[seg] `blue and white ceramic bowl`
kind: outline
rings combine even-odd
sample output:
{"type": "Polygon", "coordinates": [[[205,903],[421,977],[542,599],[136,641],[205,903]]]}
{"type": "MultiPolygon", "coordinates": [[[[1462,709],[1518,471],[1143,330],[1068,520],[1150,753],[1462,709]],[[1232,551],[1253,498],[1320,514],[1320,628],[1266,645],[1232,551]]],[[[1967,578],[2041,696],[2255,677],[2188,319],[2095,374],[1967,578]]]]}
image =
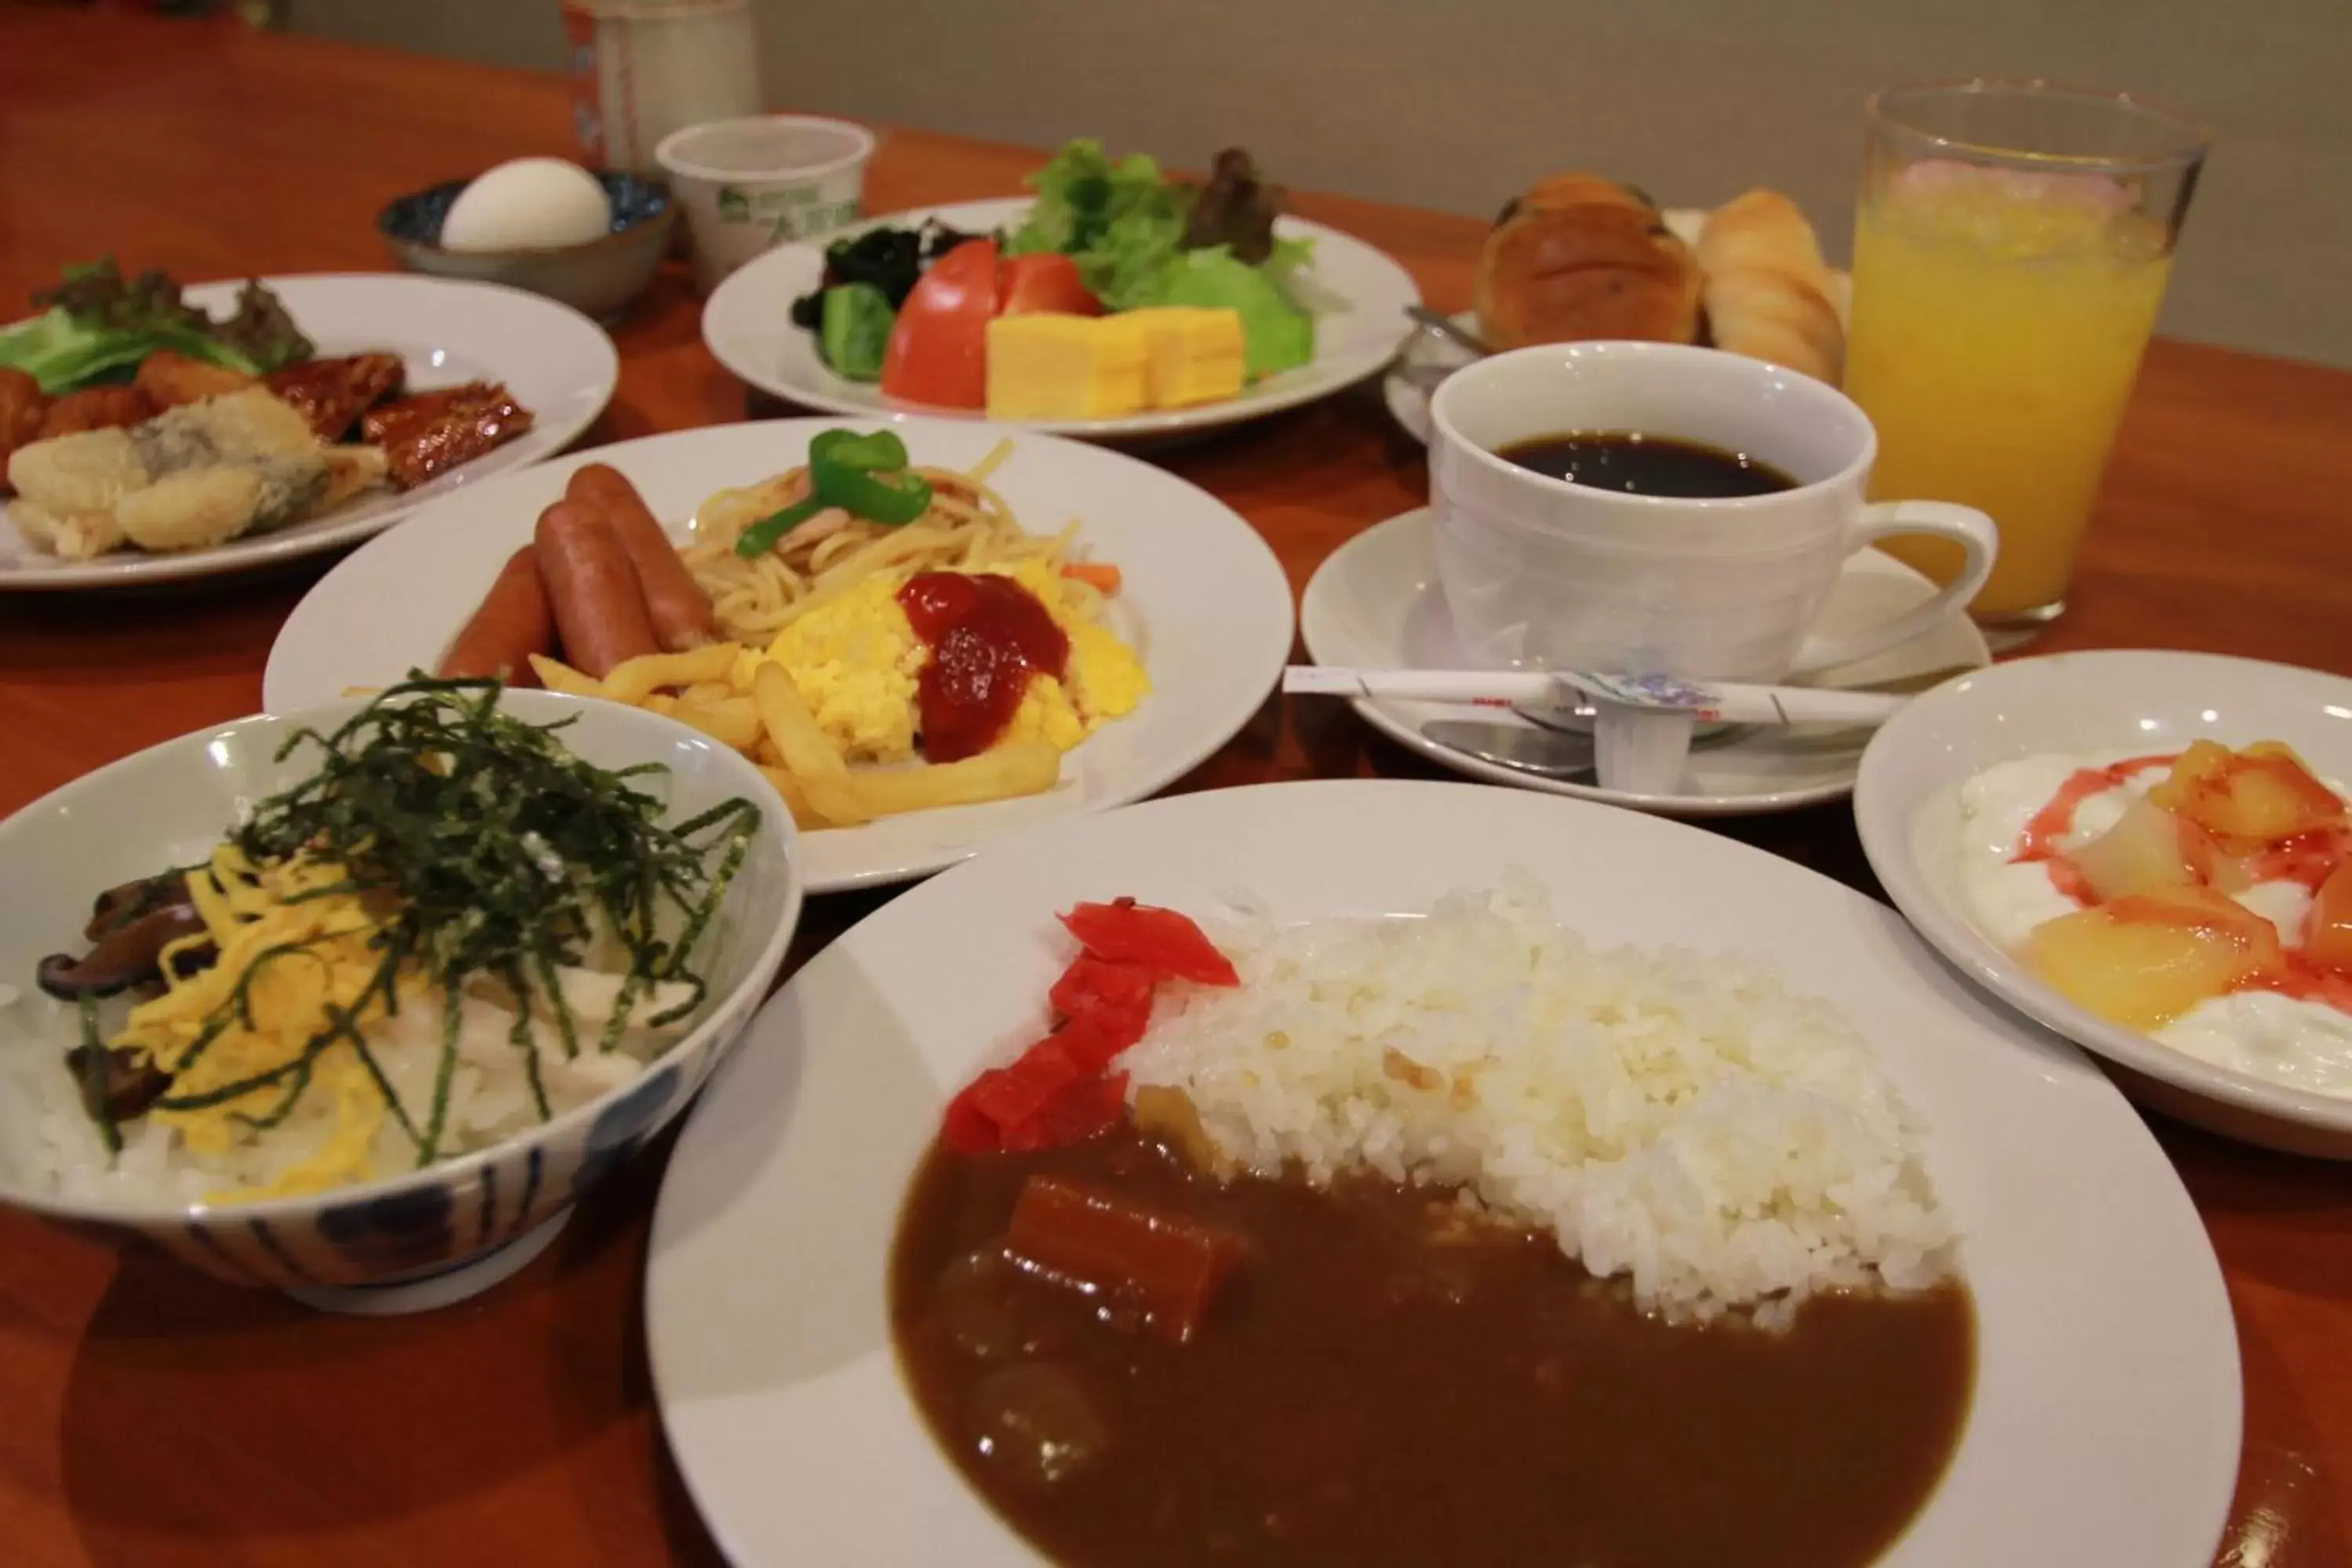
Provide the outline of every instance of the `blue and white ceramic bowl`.
{"type": "MultiPolygon", "coordinates": [[[[690,1101],[770,989],[797,924],[803,899],[798,847],[791,818],[755,768],[739,754],[671,719],[619,705],[526,690],[505,695],[502,708],[537,724],[575,717],[563,740],[576,753],[606,769],[657,761],[668,773],[639,778],[636,786],[664,795],[673,821],[738,796],[761,803],[766,816],[717,919],[707,965],[710,1000],[704,1019],[634,1080],[504,1143],[405,1175],[316,1194],[234,1205],[142,1205],[63,1197],[40,1168],[40,1105],[23,1093],[0,1094],[0,1201],[38,1213],[75,1230],[116,1243],[154,1247],[225,1280],[288,1290],[319,1305],[360,1311],[412,1310],[465,1298],[513,1273],[550,1240],[575,1200],[635,1152],[690,1101]]],[[[0,1083],[23,1084],[22,1070],[58,1049],[48,1001],[33,984],[39,958],[78,946],[96,891],[201,858],[247,807],[311,773],[314,760],[278,758],[280,747],[303,727],[330,731],[364,704],[352,701],[278,716],[255,716],[173,740],[97,771],[0,822],[0,983],[17,993],[0,1011],[0,1083]]]]}
{"type": "Polygon", "coordinates": [[[507,285],[547,296],[601,321],[616,316],[645,291],[667,252],[678,216],[670,191],[660,182],[627,173],[606,171],[594,174],[612,205],[611,232],[573,246],[478,251],[446,250],[438,242],[448,211],[470,181],[452,180],[393,200],[379,215],[378,229],[405,269],[431,275],[507,285]]]}

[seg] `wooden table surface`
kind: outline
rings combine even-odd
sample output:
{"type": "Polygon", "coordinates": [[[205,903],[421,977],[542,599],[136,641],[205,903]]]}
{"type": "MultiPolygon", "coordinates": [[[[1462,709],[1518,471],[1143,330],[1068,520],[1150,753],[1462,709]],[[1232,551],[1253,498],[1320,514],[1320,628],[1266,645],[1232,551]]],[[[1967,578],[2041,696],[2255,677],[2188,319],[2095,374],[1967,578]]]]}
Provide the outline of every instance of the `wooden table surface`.
{"type": "MultiPolygon", "coordinates": [[[[666,1147],[597,1194],[548,1256],[487,1298],[434,1315],[383,1321],[334,1318],[146,1262],[131,1264],[10,1212],[0,1217],[0,1562],[11,1564],[478,1564],[718,1561],[664,1450],[643,1351],[639,1306],[647,1222],[666,1147]]],[[[19,301],[67,263],[107,253],[188,279],[387,267],[372,219],[389,196],[522,153],[571,152],[564,87],[555,79],[205,26],[20,8],[0,0],[0,300],[19,301]]],[[[2227,652],[2352,673],[2352,375],[2186,344],[2156,345],[2129,413],[2068,615],[2042,647],[2152,646],[2227,652]]],[[[2160,1121],[2156,1127],[2211,1231],[2237,1315],[2246,1387],[2245,1457],[2221,1563],[2236,1568],[2352,1566],[2352,1169],[2261,1153],[2160,1121]]],[[[273,579],[145,596],[0,595],[0,815],[137,748],[259,708],[266,648],[323,563],[273,579]]],[[[1344,539],[1426,499],[1425,464],[1366,389],[1163,459],[1242,511],[1276,547],[1297,588],[1344,539]]],[[[624,371],[592,444],[764,413],[700,346],[692,293],[670,277],[616,331],[624,371]]],[[[1429,770],[1333,705],[1276,703],[1180,788],[1354,772],[1424,777],[1429,770]]],[[[1035,153],[912,132],[887,134],[866,189],[869,210],[1011,193],[1035,153]]],[[[1294,205],[1398,255],[1438,307],[1465,306],[1479,226],[1461,218],[1306,195],[1294,205]]],[[[1723,829],[1876,894],[1845,810],[1829,807],[1723,829]]],[[[802,958],[887,895],[819,900],[795,955],[802,958]]]]}

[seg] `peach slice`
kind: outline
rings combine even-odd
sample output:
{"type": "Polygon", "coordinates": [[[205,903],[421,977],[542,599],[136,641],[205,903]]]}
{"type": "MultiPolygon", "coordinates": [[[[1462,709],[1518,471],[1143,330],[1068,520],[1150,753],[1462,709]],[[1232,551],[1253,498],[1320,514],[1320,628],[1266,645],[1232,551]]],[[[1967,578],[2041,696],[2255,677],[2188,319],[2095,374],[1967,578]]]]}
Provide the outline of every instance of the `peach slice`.
{"type": "Polygon", "coordinates": [[[2310,910],[2304,941],[2304,953],[2315,965],[2352,975],[2352,860],[2338,864],[2318,889],[2310,910]]]}
{"type": "Polygon", "coordinates": [[[2207,888],[2178,885],[2120,898],[2111,903],[2046,922],[2029,933],[2023,959],[2046,983],[2081,1006],[2129,1028],[2153,1030],[2205,1001],[2283,973],[2285,958],[2275,930],[2267,921],[2207,888]]]}
{"type": "Polygon", "coordinates": [[[2346,804],[2304,765],[2292,750],[2278,742],[2259,742],[2235,754],[2211,742],[2200,741],[2181,753],[2168,776],[2149,792],[2148,799],[2200,825],[2216,836],[2270,843],[2345,821],[2346,804]]]}
{"type": "Polygon", "coordinates": [[[2145,799],[2132,801],[2112,828],[2073,851],[2069,857],[2095,898],[2102,903],[2165,887],[2189,885],[2204,880],[2213,858],[2212,840],[2200,826],[2145,799]]]}

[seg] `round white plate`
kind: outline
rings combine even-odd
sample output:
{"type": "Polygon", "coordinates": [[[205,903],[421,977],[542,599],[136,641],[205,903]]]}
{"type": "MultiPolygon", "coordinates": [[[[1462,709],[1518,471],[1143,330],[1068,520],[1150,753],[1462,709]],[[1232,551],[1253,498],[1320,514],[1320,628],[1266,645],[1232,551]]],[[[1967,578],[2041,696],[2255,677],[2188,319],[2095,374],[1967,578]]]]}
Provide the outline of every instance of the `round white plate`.
{"type": "MultiPolygon", "coordinates": [[[[1066,758],[1061,785],[1044,796],[887,817],[861,827],[808,832],[801,843],[807,886],[814,893],[913,879],[958,861],[995,839],[1041,822],[1140,799],[1181,777],[1239,730],[1264,703],[1286,660],[1294,632],[1290,591],[1283,570],[1256,531],[1221,501],[1165,471],[1118,452],[980,423],[912,420],[898,426],[916,461],[970,468],[1009,434],[1015,447],[991,480],[1032,531],[1052,531],[1076,519],[1092,555],[1120,565],[1125,582],[1113,607],[1114,626],[1143,658],[1154,690],[1131,716],[1105,726],[1066,758]]],[[[530,540],[540,510],[562,495],[572,471],[591,461],[608,463],[633,479],[655,512],[680,528],[711,492],[751,482],[803,462],[810,437],[835,420],[795,419],[708,427],[634,440],[575,455],[447,498],[338,565],[299,604],[272,648],[265,676],[264,706],[278,712],[336,699],[347,687],[384,685],[414,668],[433,668],[509,553],[530,540]]]]}
{"type": "MultiPolygon", "coordinates": [[[[1432,331],[1417,330],[1382,380],[1382,397],[1393,418],[1410,435],[1426,446],[1431,437],[1428,403],[1437,383],[1475,358],[1468,351],[1432,331]]],[[[1687,244],[1695,245],[1709,214],[1706,209],[1676,208],[1662,214],[1670,230],[1687,244]]],[[[1832,280],[1841,315],[1850,314],[1851,278],[1846,272],[1832,270],[1832,280]]],[[[1463,311],[1450,318],[1454,324],[1475,335],[1481,329],[1475,312],[1463,311]]]]}
{"type": "MultiPolygon", "coordinates": [[[[128,550],[85,562],[66,562],[32,546],[0,515],[0,590],[54,590],[144,584],[253,570],[336,549],[379,533],[428,503],[495,475],[535,462],[565,447],[601,414],[618,383],[618,355],[604,330],[570,306],[504,286],[402,274],[331,274],[263,278],[323,358],[380,349],[400,354],[406,365],[408,390],[422,391],[478,380],[501,382],[534,416],[532,428],[516,439],[406,492],[383,492],[292,527],[202,550],[154,554],[128,550]]],[[[231,310],[241,281],[196,285],[184,292],[188,302],[217,315],[231,310]]]]}
{"type": "MultiPolygon", "coordinates": [[[[1415,282],[1394,258],[1342,232],[1286,216],[1276,225],[1280,237],[1315,241],[1314,258],[1300,279],[1317,301],[1317,353],[1310,364],[1269,377],[1232,399],[1186,409],[1090,420],[1020,422],[1021,427],[1094,437],[1162,436],[1207,430],[1252,419],[1328,395],[1384,369],[1413,330],[1405,310],[1421,300],[1415,282]]],[[[784,246],[762,255],[730,276],[707,300],[702,336],[712,353],[742,381],[775,395],[810,408],[895,418],[916,415],[977,419],[979,413],[907,404],[884,398],[877,385],[840,378],[822,363],[813,335],[792,324],[790,305],[821,282],[824,247],[841,237],[784,246]]],[[[982,232],[1017,226],[1032,203],[1021,196],[893,213],[857,226],[914,226],[933,218],[963,231],[982,232]]]]}
{"type": "Polygon", "coordinates": [[[1878,1044],[1899,1087],[1927,1123],[1927,1167],[1965,1235],[1961,1262],[1978,1304],[1979,1370],[1967,1431],[1939,1491],[1884,1562],[1893,1568],[2072,1563],[2204,1568],[2223,1525],[2238,1465],[2241,1404],[2236,1334],[2218,1266],[2196,1211],[2142,1121],[2077,1052],[1990,1005],[1937,963],[1891,910],[1787,861],[1679,824],[1528,795],[1421,782],[1348,780],[1206,792],[1068,824],[1005,846],[892,901],[807,964],[763,1010],[695,1111],[668,1167],[654,1221],[646,1288],[648,1353],[670,1445],[689,1490],[735,1563],[1008,1568],[1038,1561],[968,1489],[929,1436],[899,1380],[887,1323],[886,1262],[903,1189],[951,1090],[1042,1018],[1042,996],[1063,962],[1053,914],[1076,901],[1123,895],[1199,912],[1246,890],[1282,921],[1411,911],[1522,868],[1549,892],[1558,917],[1597,941],[1737,952],[1777,964],[1794,988],[1833,1000],[1878,1044]]]}
{"type": "Polygon", "coordinates": [[[2125,1089],[2158,1110],[2226,1135],[2294,1152],[2352,1160],[2352,1100],[2323,1095],[2206,1063],[2094,1015],[2062,997],[1973,928],[1958,903],[1948,846],[1958,822],[1957,790],[1967,779],[1998,763],[2041,752],[2175,752],[2203,737],[2238,747],[2261,740],[2284,740],[2330,779],[2352,779],[2352,679],[2281,665],[2196,653],[2100,650],[2015,660],[1927,693],[1877,732],[1865,755],[1853,798],[1856,822],[1868,859],[1896,906],[1948,960],[2003,999],[2123,1069],[2125,1089]]]}
{"type": "MultiPolygon", "coordinates": [[[[1454,771],[1483,780],[1684,816],[1748,815],[1790,809],[1841,798],[1852,790],[1870,731],[1850,726],[1743,727],[1693,747],[1682,794],[1653,795],[1604,789],[1593,779],[1552,779],[1487,762],[1426,737],[1423,724],[1467,721],[1527,731],[1534,728],[1513,714],[1423,702],[1357,699],[1353,705],[1367,721],[1405,746],[1454,771]]],[[[1373,668],[1467,668],[1436,582],[1430,512],[1423,508],[1376,524],[1340,547],[1318,569],[1304,595],[1299,624],[1309,655],[1318,664],[1373,668]]],[[[1849,558],[1823,611],[1819,629],[1833,635],[1878,623],[1932,595],[1935,588],[1921,575],[1877,551],[1865,550],[1849,558]]],[[[1880,656],[1822,672],[1814,683],[1839,688],[1891,684],[1944,670],[1982,667],[1990,658],[1982,637],[1964,615],[1954,615],[1928,634],[1880,656]]]]}

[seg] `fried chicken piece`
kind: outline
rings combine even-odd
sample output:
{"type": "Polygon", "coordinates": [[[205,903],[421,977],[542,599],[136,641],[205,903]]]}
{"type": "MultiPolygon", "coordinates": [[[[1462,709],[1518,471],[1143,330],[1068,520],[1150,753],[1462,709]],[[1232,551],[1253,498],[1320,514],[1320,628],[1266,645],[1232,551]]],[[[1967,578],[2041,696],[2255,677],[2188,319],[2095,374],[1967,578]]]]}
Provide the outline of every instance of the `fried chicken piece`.
{"type": "Polygon", "coordinates": [[[48,405],[37,433],[42,440],[91,430],[133,426],[154,416],[157,410],[147,394],[133,386],[101,386],[65,395],[48,405]]]}
{"type": "Polygon", "coordinates": [[[67,559],[84,559],[128,545],[156,552],[205,548],[298,521],[382,477],[381,457],[371,448],[330,448],[318,442],[302,414],[257,384],[171,410],[135,428],[90,430],[29,444],[11,456],[7,471],[20,495],[9,514],[30,542],[67,559]]]}
{"type": "Polygon", "coordinates": [[[0,367],[0,474],[5,474],[7,459],[16,448],[37,439],[50,400],[32,375],[12,367],[0,367]]]}
{"type": "Polygon", "coordinates": [[[404,490],[421,485],[440,473],[479,456],[530,429],[534,417],[500,384],[471,383],[404,399],[371,412],[362,421],[362,438],[383,448],[394,486],[404,490]]]}
{"type": "Polygon", "coordinates": [[[331,443],[343,439],[362,416],[402,390],[405,366],[397,355],[374,351],[347,357],[305,361],[272,373],[266,380],[270,390],[302,412],[320,439],[331,443]]]}
{"type": "Polygon", "coordinates": [[[151,353],[141,363],[131,385],[146,395],[159,412],[208,397],[238,392],[257,384],[257,377],[164,349],[151,353]]]}

